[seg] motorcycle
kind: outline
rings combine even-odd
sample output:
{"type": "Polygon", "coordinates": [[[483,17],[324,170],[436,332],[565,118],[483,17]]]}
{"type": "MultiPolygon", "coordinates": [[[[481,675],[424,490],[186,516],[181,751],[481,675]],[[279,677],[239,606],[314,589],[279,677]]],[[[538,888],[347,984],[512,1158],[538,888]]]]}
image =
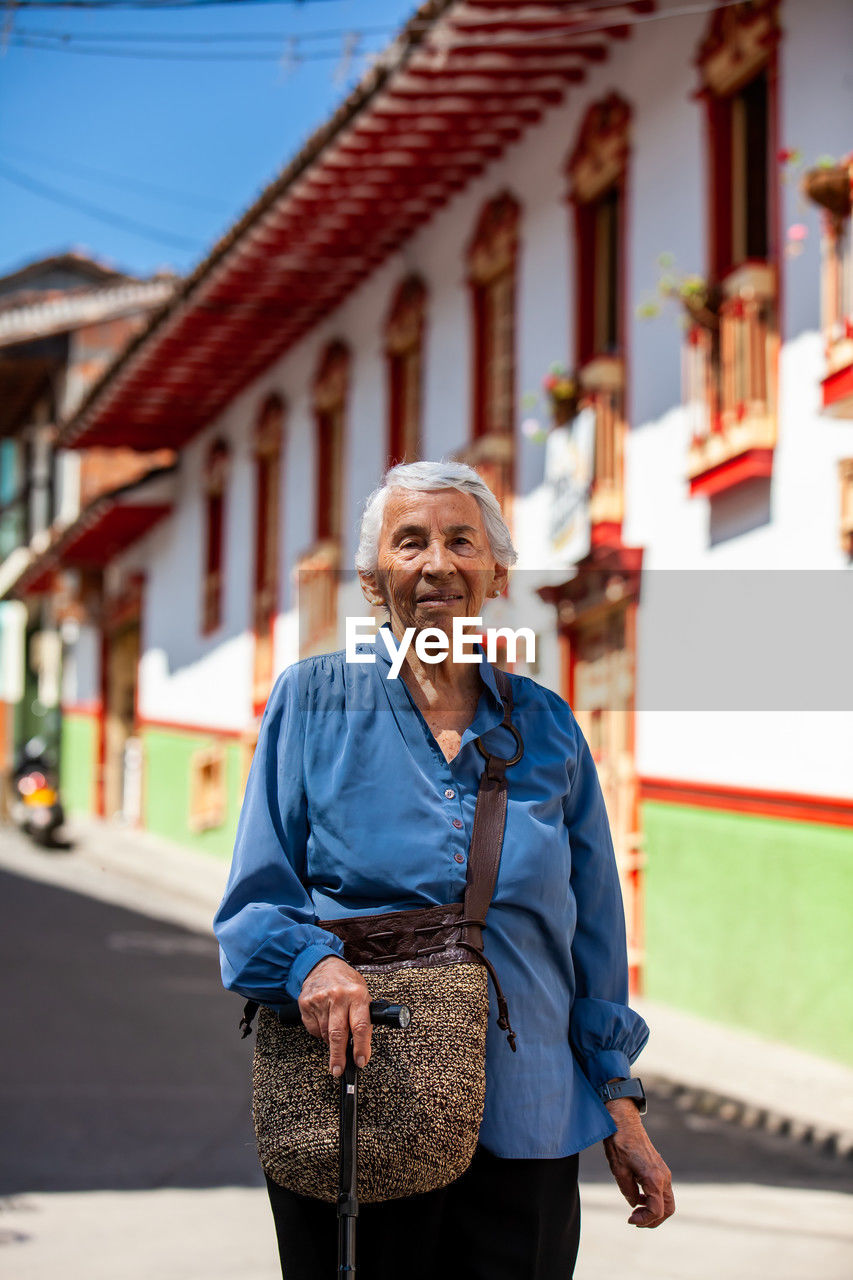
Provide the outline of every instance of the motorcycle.
{"type": "Polygon", "coordinates": [[[38,844],[45,847],[55,847],[61,843],[57,835],[65,820],[63,809],[59,795],[56,774],[48,756],[45,744],[39,739],[33,739],[25,745],[12,776],[13,797],[11,807],[11,815],[16,824],[38,844]]]}

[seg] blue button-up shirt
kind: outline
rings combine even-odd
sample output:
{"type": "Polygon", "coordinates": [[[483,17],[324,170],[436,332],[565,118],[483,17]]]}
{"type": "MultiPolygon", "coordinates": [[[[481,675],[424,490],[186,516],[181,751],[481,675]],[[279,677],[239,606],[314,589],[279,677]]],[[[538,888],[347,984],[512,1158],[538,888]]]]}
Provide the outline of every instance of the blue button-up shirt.
{"type": "MultiPolygon", "coordinates": [[[[475,716],[454,759],[448,763],[402,678],[390,679],[387,647],[379,636],[355,651],[375,662],[347,662],[344,650],[299,661],[280,675],[267,703],[242,808],[227,889],[214,921],[225,987],[272,1006],[297,998],[306,975],[321,959],[344,951],[340,939],[317,926],[319,920],[462,901],[482,757],[473,740],[481,734],[490,751],[508,758],[514,751],[492,669],[478,645],[483,686],[475,716]]],[[[496,1023],[493,991],[486,1051],[487,1088],[480,1142],[497,1156],[518,1158],[555,1158],[575,1153],[616,1131],[594,1087],[610,1078],[627,1076],[649,1033],[642,1018],[627,1007],[628,979],[623,909],[610,831],[594,761],[567,702],[529,678],[512,674],[513,720],[524,740],[524,755],[508,772],[508,809],[501,863],[484,935],[485,953],[498,971],[518,1039],[514,1054],[496,1023]]]]}

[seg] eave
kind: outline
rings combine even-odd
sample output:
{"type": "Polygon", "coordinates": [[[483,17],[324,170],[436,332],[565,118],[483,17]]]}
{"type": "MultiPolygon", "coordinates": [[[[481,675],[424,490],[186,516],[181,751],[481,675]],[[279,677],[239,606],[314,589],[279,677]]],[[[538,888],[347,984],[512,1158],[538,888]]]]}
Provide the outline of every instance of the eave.
{"type": "Polygon", "coordinates": [[[98,498],[82,511],[75,521],[57,534],[41,553],[29,557],[18,577],[7,585],[3,594],[5,598],[21,598],[52,593],[56,574],[64,569],[100,570],[149,531],[172,510],[172,487],[175,466],[154,471],[139,482],[98,498]]]}
{"type": "Polygon", "coordinates": [[[587,67],[604,59],[611,41],[626,37],[631,16],[654,8],[652,0],[629,0],[590,10],[578,0],[522,0],[513,4],[491,0],[433,0],[422,7],[350,97],[219,243],[100,380],[59,436],[63,446],[122,445],[141,450],[183,446],[269,365],[290,349],[456,194],[480,174],[585,77],[587,67]]]}

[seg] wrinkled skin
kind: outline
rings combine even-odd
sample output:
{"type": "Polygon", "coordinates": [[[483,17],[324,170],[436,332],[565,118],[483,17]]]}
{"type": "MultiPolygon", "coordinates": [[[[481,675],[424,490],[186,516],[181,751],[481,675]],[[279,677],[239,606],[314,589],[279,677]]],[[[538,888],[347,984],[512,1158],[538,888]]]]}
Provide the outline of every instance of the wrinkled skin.
{"type": "Polygon", "coordinates": [[[633,1210],[627,1222],[638,1227],[653,1228],[658,1226],[674,1213],[675,1207],[670,1171],[648,1138],[635,1104],[628,1099],[618,1099],[606,1104],[617,1127],[617,1133],[603,1141],[606,1158],[619,1188],[633,1210]]]}

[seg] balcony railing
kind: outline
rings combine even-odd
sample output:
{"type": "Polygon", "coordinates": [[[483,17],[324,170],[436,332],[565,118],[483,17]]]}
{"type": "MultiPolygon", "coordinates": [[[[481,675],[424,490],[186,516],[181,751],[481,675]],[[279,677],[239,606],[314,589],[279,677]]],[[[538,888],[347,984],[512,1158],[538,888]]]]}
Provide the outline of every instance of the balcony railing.
{"type": "Polygon", "coordinates": [[[775,398],[778,337],[775,271],[770,264],[752,261],[734,270],[723,282],[718,327],[695,324],[689,328],[684,355],[685,398],[691,430],[688,472],[692,491],[712,495],[749,478],[769,475],[776,438],[776,405],[775,398]]]}
{"type": "Polygon", "coordinates": [[[624,447],[625,425],[624,400],[624,363],[620,358],[606,356],[593,359],[582,368],[579,375],[582,389],[581,407],[591,407],[595,414],[595,437],[593,478],[590,499],[590,519],[592,526],[621,525],[624,513],[624,447]]]}
{"type": "Polygon", "coordinates": [[[340,544],[336,539],[326,539],[315,544],[299,557],[294,567],[298,596],[299,630],[299,658],[329,651],[334,648],[337,640],[339,571],[340,567],[340,544]]]}

